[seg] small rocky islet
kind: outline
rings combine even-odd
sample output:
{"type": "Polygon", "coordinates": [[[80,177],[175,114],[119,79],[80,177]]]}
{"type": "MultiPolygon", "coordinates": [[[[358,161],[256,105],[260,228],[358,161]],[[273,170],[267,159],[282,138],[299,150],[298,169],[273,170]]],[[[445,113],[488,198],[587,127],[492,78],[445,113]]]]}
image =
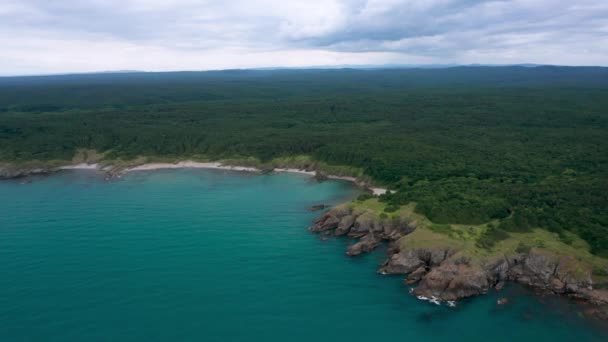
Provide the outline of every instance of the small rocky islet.
{"type": "MultiPolygon", "coordinates": [[[[412,210],[390,215],[378,212],[378,199],[369,199],[362,202],[356,201],[338,206],[326,211],[313,221],[310,231],[325,236],[344,236],[357,240],[347,248],[346,254],[352,257],[372,251],[383,243],[388,243],[388,258],[379,266],[378,273],[385,275],[406,275],[404,283],[413,287],[411,293],[421,299],[426,299],[434,303],[445,302],[450,306],[460,299],[484,294],[493,289],[499,292],[507,281],[516,282],[544,292],[568,296],[577,299],[587,305],[592,305],[592,309],[587,308],[583,311],[597,318],[608,319],[608,290],[604,289],[608,283],[604,277],[595,275],[592,264],[567,253],[555,253],[548,248],[533,247],[524,249],[518,248],[508,250],[484,251],[479,256],[479,248],[469,248],[471,244],[429,229],[428,222],[420,222],[412,210]]],[[[504,305],[510,301],[504,297],[499,304],[504,305]]],[[[551,234],[545,231],[537,234],[551,234]]]]}

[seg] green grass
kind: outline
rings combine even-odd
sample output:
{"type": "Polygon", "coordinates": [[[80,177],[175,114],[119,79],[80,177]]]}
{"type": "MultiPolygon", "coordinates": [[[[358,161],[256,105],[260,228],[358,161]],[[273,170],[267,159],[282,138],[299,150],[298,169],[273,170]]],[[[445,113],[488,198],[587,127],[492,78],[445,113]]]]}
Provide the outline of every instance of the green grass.
{"type": "MultiPolygon", "coordinates": [[[[607,281],[608,260],[592,254],[588,243],[573,233],[568,233],[571,244],[564,243],[559,234],[536,228],[526,232],[507,232],[508,237],[496,242],[490,249],[479,245],[478,240],[492,227],[496,227],[496,221],[475,225],[440,224],[434,223],[424,216],[416,212],[414,203],[401,207],[391,216],[406,219],[416,225],[417,229],[412,233],[401,238],[399,242],[402,249],[415,249],[419,248],[440,249],[450,249],[457,251],[457,255],[469,258],[472,263],[479,265],[498,260],[506,256],[518,254],[524,245],[538,253],[543,253],[550,257],[559,258],[568,258],[567,266],[572,274],[584,277],[593,271],[593,277],[596,282],[603,282],[607,281]]],[[[347,204],[353,209],[379,218],[387,204],[375,198],[364,201],[354,201],[347,204]]]]}

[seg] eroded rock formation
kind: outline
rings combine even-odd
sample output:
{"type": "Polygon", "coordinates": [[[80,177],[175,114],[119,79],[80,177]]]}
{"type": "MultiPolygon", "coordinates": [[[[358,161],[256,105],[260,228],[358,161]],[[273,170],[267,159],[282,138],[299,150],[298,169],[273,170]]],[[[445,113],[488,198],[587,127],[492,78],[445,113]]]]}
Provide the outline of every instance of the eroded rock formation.
{"type": "Polygon", "coordinates": [[[500,289],[506,281],[512,281],[558,294],[565,294],[599,304],[608,304],[608,291],[594,288],[591,271],[580,267],[579,263],[571,256],[557,256],[540,249],[533,248],[527,252],[507,256],[503,255],[484,258],[479,257],[471,258],[458,248],[446,247],[425,248],[408,246],[407,235],[416,229],[416,224],[403,219],[382,218],[368,211],[353,209],[343,204],[326,212],[316,219],[310,231],[327,235],[346,236],[358,240],[347,249],[347,255],[354,256],[371,251],[384,242],[390,242],[388,250],[389,257],[381,266],[378,273],[407,275],[406,284],[416,286],[412,291],[413,295],[447,301],[453,301],[463,298],[483,294],[494,288],[500,289]]]}
{"type": "Polygon", "coordinates": [[[353,256],[372,251],[384,241],[395,241],[407,234],[415,229],[414,225],[404,220],[395,220],[387,218],[380,218],[369,212],[353,210],[347,206],[342,205],[324,213],[320,217],[315,220],[313,225],[308,229],[312,232],[338,236],[346,235],[351,238],[360,239],[355,244],[351,245],[347,251],[348,256],[353,256]]]}

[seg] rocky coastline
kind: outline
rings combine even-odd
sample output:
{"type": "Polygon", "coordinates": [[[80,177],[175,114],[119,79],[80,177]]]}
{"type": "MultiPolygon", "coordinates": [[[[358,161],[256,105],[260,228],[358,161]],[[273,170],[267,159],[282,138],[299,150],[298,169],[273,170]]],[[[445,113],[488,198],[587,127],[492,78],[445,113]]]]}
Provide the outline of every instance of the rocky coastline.
{"type": "Polygon", "coordinates": [[[404,283],[412,287],[411,293],[421,299],[427,299],[437,304],[443,302],[451,306],[460,299],[484,294],[493,289],[500,290],[507,281],[515,282],[546,292],[573,297],[595,305],[593,316],[608,319],[608,290],[598,289],[590,270],[582,270],[572,256],[558,256],[541,249],[533,248],[527,251],[506,255],[502,254],[479,260],[470,257],[456,246],[440,246],[434,247],[409,245],[407,237],[419,228],[415,221],[376,216],[372,213],[345,204],[325,212],[315,220],[309,231],[327,236],[345,236],[358,240],[345,251],[349,257],[372,251],[383,242],[388,243],[388,257],[380,266],[378,273],[385,275],[405,275],[404,283]]]}

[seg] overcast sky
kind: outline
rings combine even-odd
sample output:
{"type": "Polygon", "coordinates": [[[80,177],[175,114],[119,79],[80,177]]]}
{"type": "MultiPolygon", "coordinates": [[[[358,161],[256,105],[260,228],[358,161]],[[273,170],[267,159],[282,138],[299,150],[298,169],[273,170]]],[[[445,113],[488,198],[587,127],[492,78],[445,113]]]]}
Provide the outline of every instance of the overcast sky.
{"type": "Polygon", "coordinates": [[[122,70],[201,70],[230,68],[389,64],[501,64],[526,63],[577,65],[608,65],[608,0],[511,0],[495,1],[473,0],[0,0],[0,74],[5,75],[122,70]]]}

